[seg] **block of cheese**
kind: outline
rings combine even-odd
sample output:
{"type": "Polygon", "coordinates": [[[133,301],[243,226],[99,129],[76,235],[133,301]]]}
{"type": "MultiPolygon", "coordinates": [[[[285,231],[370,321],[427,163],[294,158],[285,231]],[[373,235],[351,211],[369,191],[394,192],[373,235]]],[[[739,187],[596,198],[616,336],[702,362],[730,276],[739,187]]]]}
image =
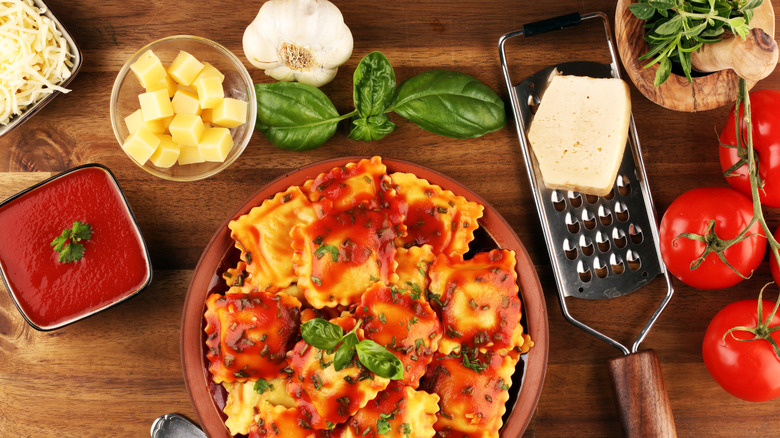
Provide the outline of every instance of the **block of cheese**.
{"type": "Polygon", "coordinates": [[[599,196],[608,195],[614,184],[627,142],[631,112],[631,105],[628,85],[620,79],[554,75],[545,92],[528,132],[528,139],[535,154],[545,188],[568,190],[599,196]]]}
{"type": "Polygon", "coordinates": [[[245,101],[227,97],[222,100],[212,111],[210,120],[217,125],[229,128],[233,128],[241,125],[246,122],[247,110],[248,103],[245,101]]]}
{"type": "Polygon", "coordinates": [[[163,89],[167,90],[168,97],[173,97],[177,90],[178,84],[166,73],[162,80],[150,85],[145,88],[147,92],[151,92],[156,91],[163,89]]]}
{"type": "Polygon", "coordinates": [[[142,165],[148,161],[155,151],[160,143],[160,138],[145,127],[141,126],[132,134],[128,137],[122,146],[123,150],[140,164],[142,165]]]}
{"type": "Polygon", "coordinates": [[[180,146],[180,154],[178,158],[178,164],[181,165],[201,163],[205,161],[202,157],[199,148],[196,146],[180,146]]]}
{"type": "Polygon", "coordinates": [[[221,79],[215,76],[211,76],[198,79],[194,83],[200,103],[201,108],[214,108],[224,99],[224,92],[221,79]]]}
{"type": "Polygon", "coordinates": [[[224,81],[224,74],[222,73],[216,68],[208,62],[203,62],[204,67],[198,75],[193,82],[194,82],[201,78],[208,77],[217,77],[220,79],[220,83],[224,81]]]}
{"type": "Polygon", "coordinates": [[[223,162],[232,148],[233,142],[229,129],[222,127],[213,127],[205,130],[198,145],[202,158],[206,161],[223,162]]]}
{"type": "Polygon", "coordinates": [[[168,168],[174,165],[177,161],[179,157],[180,151],[179,145],[175,143],[170,135],[163,134],[158,136],[160,139],[160,143],[155,151],[149,159],[155,166],[162,168],[168,168]]]}
{"type": "Polygon", "coordinates": [[[198,145],[201,136],[205,129],[203,122],[199,116],[191,114],[176,114],[168,127],[169,132],[172,137],[174,142],[182,146],[190,146],[194,147],[198,145]]]}
{"type": "Polygon", "coordinates": [[[139,80],[144,88],[147,88],[162,81],[167,74],[165,69],[160,60],[152,50],[146,50],[130,67],[130,68],[139,80]]]}
{"type": "Polygon", "coordinates": [[[195,93],[183,90],[177,90],[172,99],[171,100],[175,114],[189,114],[200,115],[202,111],[198,97],[195,93]]]}
{"type": "Polygon", "coordinates": [[[143,93],[138,96],[139,101],[144,121],[148,121],[160,119],[170,116],[174,114],[173,108],[167,90],[162,89],[157,91],[143,93]]]}
{"type": "Polygon", "coordinates": [[[185,51],[180,51],[174,60],[168,68],[167,72],[176,82],[182,85],[190,86],[197,76],[203,70],[204,65],[192,55],[185,51]]]}

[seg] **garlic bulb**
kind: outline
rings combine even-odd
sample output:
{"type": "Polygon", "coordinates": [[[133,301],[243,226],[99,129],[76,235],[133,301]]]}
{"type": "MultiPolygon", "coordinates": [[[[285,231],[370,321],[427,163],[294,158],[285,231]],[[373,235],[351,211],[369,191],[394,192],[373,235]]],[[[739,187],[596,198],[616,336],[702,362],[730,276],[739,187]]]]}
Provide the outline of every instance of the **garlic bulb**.
{"type": "Polygon", "coordinates": [[[348,60],[351,55],[353,47],[353,40],[351,32],[344,22],[342,14],[334,4],[326,0],[270,0],[263,4],[254,20],[247,28],[243,36],[243,48],[246,56],[251,64],[265,71],[268,75],[280,81],[296,81],[319,87],[329,82],[335,77],[338,67],[348,60]]]}

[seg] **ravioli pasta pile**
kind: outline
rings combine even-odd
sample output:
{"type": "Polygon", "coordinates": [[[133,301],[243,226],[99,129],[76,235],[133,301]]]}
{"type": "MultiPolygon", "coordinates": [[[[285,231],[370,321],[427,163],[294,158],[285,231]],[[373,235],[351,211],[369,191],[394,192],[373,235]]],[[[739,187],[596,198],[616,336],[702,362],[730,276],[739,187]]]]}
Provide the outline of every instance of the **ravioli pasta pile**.
{"type": "Polygon", "coordinates": [[[279,193],[229,224],[231,235],[241,253],[239,264],[222,274],[229,287],[226,293],[209,295],[205,313],[209,369],[214,382],[227,389],[226,425],[232,434],[252,437],[435,437],[498,437],[516,362],[534,344],[522,328],[514,251],[495,249],[465,258],[484,207],[408,173],[388,173],[379,156],[345,165],[279,193]],[[393,381],[370,372],[355,356],[346,368],[337,371],[333,365],[335,351],[311,347],[300,337],[300,324],[315,318],[326,318],[348,332],[357,326],[358,339],[371,339],[398,357],[403,365],[403,378],[393,381]]]}

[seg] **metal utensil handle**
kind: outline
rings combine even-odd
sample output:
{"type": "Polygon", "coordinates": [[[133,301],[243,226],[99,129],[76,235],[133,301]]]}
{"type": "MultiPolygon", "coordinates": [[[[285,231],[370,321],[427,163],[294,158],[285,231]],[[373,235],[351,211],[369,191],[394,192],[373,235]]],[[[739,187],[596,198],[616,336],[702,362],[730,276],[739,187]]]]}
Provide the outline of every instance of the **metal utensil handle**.
{"type": "Polygon", "coordinates": [[[151,438],[207,438],[206,434],[196,425],[186,418],[178,414],[166,414],[157,418],[152,424],[151,433],[151,438]]]}
{"type": "Polygon", "coordinates": [[[523,25],[524,36],[530,36],[564,28],[580,24],[582,20],[582,18],[579,13],[572,13],[523,25]]]}

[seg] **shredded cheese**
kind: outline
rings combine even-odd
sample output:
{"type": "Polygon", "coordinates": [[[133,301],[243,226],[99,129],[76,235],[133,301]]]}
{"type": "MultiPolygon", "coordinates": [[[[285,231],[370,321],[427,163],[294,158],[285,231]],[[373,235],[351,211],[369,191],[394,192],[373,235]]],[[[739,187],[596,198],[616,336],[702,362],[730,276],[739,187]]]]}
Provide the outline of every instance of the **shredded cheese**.
{"type": "Polygon", "coordinates": [[[68,43],[51,19],[43,15],[47,10],[38,7],[30,0],[1,0],[0,5],[0,125],[7,125],[15,115],[19,115],[29,106],[37,102],[55,91],[66,93],[71,91],[58,85],[71,76],[72,72],[74,55],[70,53],[68,43]]]}

